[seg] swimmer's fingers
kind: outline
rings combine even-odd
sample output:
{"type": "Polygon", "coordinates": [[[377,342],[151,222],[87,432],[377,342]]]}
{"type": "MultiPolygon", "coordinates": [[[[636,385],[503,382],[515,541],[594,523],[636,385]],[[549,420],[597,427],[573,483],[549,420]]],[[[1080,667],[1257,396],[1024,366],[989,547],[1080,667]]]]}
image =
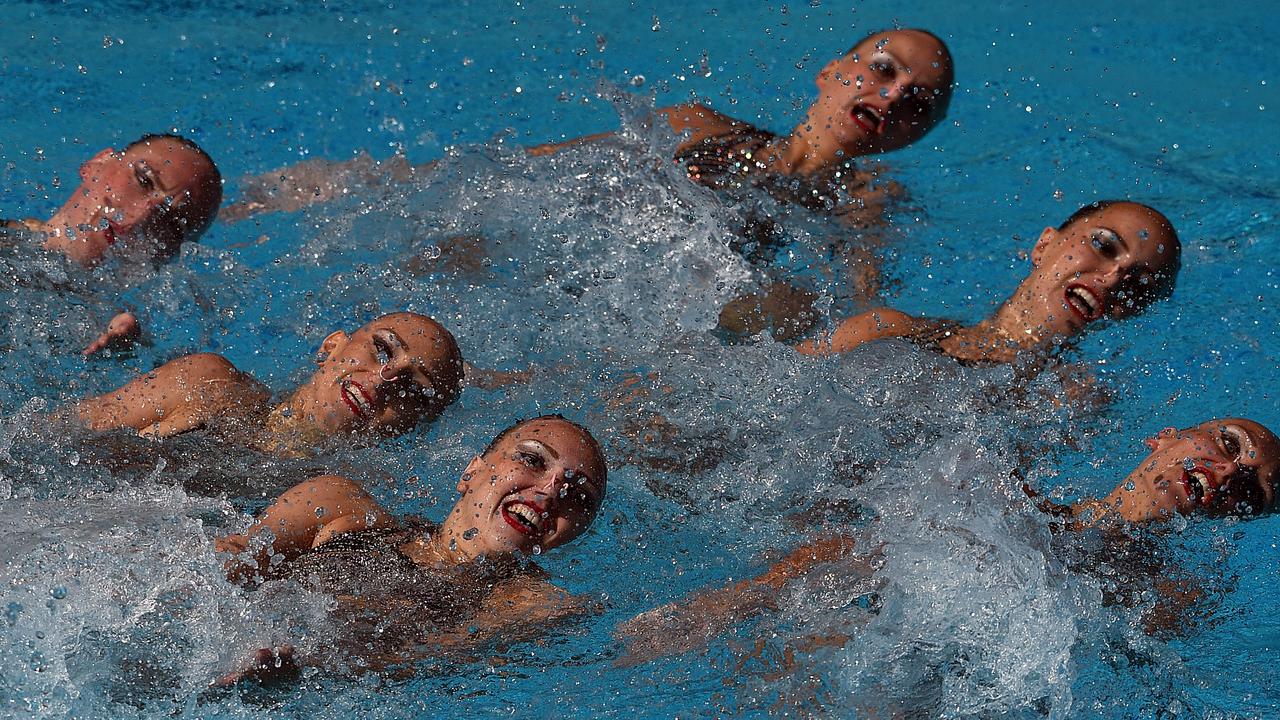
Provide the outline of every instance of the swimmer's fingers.
{"type": "Polygon", "coordinates": [[[121,312],[114,317],[104,331],[82,351],[83,356],[88,357],[107,348],[118,349],[123,349],[132,345],[141,336],[141,329],[138,320],[131,312],[121,312]]]}

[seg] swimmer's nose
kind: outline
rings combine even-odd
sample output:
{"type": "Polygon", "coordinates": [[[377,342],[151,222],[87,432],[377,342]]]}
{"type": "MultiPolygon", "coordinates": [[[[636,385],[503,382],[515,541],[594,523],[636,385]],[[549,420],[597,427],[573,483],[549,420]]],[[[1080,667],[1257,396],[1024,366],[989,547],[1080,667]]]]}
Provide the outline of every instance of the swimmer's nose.
{"type": "Polygon", "coordinates": [[[1153,451],[1157,450],[1162,445],[1164,441],[1175,438],[1178,432],[1176,428],[1172,427],[1166,427],[1154,436],[1145,440],[1145,444],[1153,451]]]}
{"type": "Polygon", "coordinates": [[[565,488],[569,483],[567,472],[563,471],[551,475],[542,486],[536,489],[536,492],[544,498],[546,503],[554,503],[558,501],[565,488]]]}

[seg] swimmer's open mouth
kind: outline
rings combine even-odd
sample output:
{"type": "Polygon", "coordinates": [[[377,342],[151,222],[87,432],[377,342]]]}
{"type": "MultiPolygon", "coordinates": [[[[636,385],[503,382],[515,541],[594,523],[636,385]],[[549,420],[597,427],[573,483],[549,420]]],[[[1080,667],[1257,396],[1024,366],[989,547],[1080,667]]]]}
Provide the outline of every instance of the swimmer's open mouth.
{"type": "Polygon", "coordinates": [[[357,418],[366,422],[372,419],[374,415],[373,399],[363,387],[353,380],[345,379],[341,381],[341,397],[357,418]]]}
{"type": "Polygon", "coordinates": [[[116,224],[114,222],[108,221],[106,226],[103,230],[103,237],[108,245],[113,245],[117,242],[119,234],[116,224]]]}
{"type": "Polygon", "coordinates": [[[1088,322],[1101,317],[1103,312],[1103,304],[1101,300],[1092,290],[1081,284],[1072,284],[1067,287],[1064,294],[1066,303],[1070,308],[1081,320],[1088,322]]]}
{"type": "Polygon", "coordinates": [[[546,511],[535,503],[518,500],[513,500],[501,506],[501,514],[504,520],[518,531],[527,536],[532,536],[540,532],[546,511]]]}
{"type": "Polygon", "coordinates": [[[883,118],[879,111],[867,105],[860,104],[853,107],[850,113],[852,120],[861,128],[866,132],[870,134],[879,134],[883,125],[883,118]]]}
{"type": "Polygon", "coordinates": [[[1188,470],[1184,470],[1181,480],[1188,495],[1196,505],[1208,505],[1212,500],[1215,492],[1214,475],[1206,467],[1196,466],[1188,470]]]}

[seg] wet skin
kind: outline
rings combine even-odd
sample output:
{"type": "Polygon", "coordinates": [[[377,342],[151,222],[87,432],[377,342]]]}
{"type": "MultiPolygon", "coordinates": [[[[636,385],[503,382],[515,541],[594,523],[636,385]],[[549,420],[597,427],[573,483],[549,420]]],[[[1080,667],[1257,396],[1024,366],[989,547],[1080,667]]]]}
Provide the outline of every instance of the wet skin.
{"type": "Polygon", "coordinates": [[[1248,419],[1228,418],[1208,422],[1183,430],[1167,428],[1145,442],[1152,452],[1112,493],[1097,503],[1082,505],[1079,510],[1103,514],[1112,513],[1129,522],[1142,522],[1170,517],[1174,514],[1218,516],[1233,515],[1259,515],[1271,512],[1275,505],[1275,483],[1280,477],[1280,441],[1265,427],[1248,419]]]}
{"type": "MultiPolygon", "coordinates": [[[[1104,317],[1121,319],[1140,312],[1156,294],[1157,274],[1171,272],[1181,249],[1168,221],[1149,208],[1138,203],[1118,202],[1072,223],[1063,229],[1045,227],[1031,253],[1032,269],[1010,298],[1001,305],[995,315],[973,326],[960,328],[938,343],[943,352],[960,359],[996,362],[1009,362],[1018,350],[1036,347],[1057,339],[1075,336],[1104,317]]],[[[842,322],[828,339],[801,344],[797,348],[801,353],[822,355],[845,352],[876,338],[909,336],[927,326],[925,321],[890,308],[882,308],[857,315],[842,322]]]]}
{"type": "MultiPolygon", "coordinates": [[[[310,379],[267,416],[261,432],[266,449],[275,446],[266,440],[295,437],[307,443],[340,434],[370,431],[390,435],[407,431],[423,418],[433,419],[458,396],[463,363],[452,338],[444,328],[427,317],[410,313],[398,313],[380,317],[350,335],[338,330],[322,341],[320,366],[310,379]]],[[[217,354],[203,353],[176,359],[110,393],[82,401],[76,408],[81,421],[97,431],[131,426],[147,437],[167,437],[207,425],[215,420],[242,417],[249,422],[269,408],[270,395],[262,385],[217,354]]]]}
{"type": "Polygon", "coordinates": [[[181,242],[200,233],[216,211],[221,191],[209,186],[217,171],[203,156],[176,140],[169,138],[155,138],[135,144],[121,153],[109,148],[100,152],[81,166],[80,173],[81,182],[69,199],[41,228],[48,234],[45,244],[46,249],[60,251],[84,265],[99,262],[112,245],[146,240],[156,246],[152,254],[168,254],[181,242]]]}
{"type": "Polygon", "coordinates": [[[321,366],[307,383],[299,388],[289,402],[294,411],[310,419],[313,424],[331,434],[365,428],[392,434],[405,431],[423,417],[436,417],[456,396],[462,368],[453,368],[454,343],[441,326],[421,316],[401,312],[381,317],[349,335],[341,331],[330,334],[321,344],[321,366]]]}
{"type": "Polygon", "coordinates": [[[592,442],[577,426],[555,419],[540,419],[525,423],[504,437],[490,452],[471,460],[457,487],[463,497],[442,526],[440,536],[467,556],[492,553],[544,551],[569,542],[588,528],[598,511],[606,489],[607,473],[603,459],[592,442]]]}

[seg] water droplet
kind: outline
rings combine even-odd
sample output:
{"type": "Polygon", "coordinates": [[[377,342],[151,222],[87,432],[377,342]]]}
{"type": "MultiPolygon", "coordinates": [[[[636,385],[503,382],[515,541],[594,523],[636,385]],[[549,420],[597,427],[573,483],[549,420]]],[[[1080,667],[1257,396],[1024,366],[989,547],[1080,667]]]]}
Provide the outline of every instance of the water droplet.
{"type": "Polygon", "coordinates": [[[531,550],[532,555],[540,555],[542,551],[541,546],[535,544],[531,550]]]}
{"type": "Polygon", "coordinates": [[[464,540],[472,540],[478,533],[478,529],[474,527],[465,530],[462,536],[464,540]]]}
{"type": "Polygon", "coordinates": [[[61,600],[66,598],[68,592],[65,586],[60,585],[52,588],[51,591],[51,596],[55,599],[61,600]]]}
{"type": "Polygon", "coordinates": [[[327,513],[324,507],[320,506],[315,509],[315,514],[317,518],[322,518],[327,513]]]}

